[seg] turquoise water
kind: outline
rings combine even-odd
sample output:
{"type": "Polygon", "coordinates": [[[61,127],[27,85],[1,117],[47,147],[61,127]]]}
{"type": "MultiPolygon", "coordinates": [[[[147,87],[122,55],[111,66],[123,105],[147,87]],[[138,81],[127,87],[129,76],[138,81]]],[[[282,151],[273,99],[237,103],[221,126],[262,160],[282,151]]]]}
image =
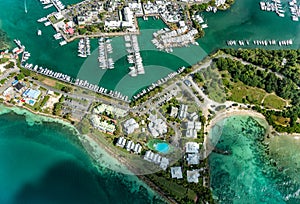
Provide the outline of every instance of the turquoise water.
{"type": "MultiPolygon", "coordinates": [[[[290,148],[289,144],[284,142],[287,139],[282,139],[281,144],[281,160],[278,156],[279,143],[274,141],[279,139],[273,138],[268,143],[264,142],[265,138],[265,129],[253,118],[246,116],[233,116],[220,121],[212,129],[219,129],[218,125],[223,127],[221,136],[216,146],[218,150],[228,151],[230,155],[223,155],[219,153],[211,153],[209,158],[211,177],[211,185],[215,198],[221,203],[284,203],[288,202],[293,203],[300,203],[300,197],[295,194],[300,187],[299,175],[295,175],[294,165],[295,161],[290,158],[291,154],[299,155],[299,145],[294,147],[289,156],[283,152],[290,148]],[[292,174],[288,173],[288,169],[294,173],[292,174]]],[[[300,164],[298,158],[297,165],[300,164]]],[[[209,137],[213,137],[212,133],[209,137]]]]}
{"type": "Polygon", "coordinates": [[[156,143],[155,146],[155,148],[158,152],[163,153],[167,153],[169,150],[169,145],[166,143],[156,143]]]}
{"type": "MultiPolygon", "coordinates": [[[[112,171],[103,165],[96,167],[91,160],[80,144],[75,131],[65,124],[61,124],[29,113],[18,109],[14,109],[18,114],[15,113],[8,109],[1,106],[0,125],[0,204],[22,204],[26,203],[35,204],[48,204],[84,203],[88,204],[111,203],[160,203],[161,201],[158,196],[143,183],[134,176],[120,174],[112,171]]],[[[107,162],[113,159],[106,159],[107,162]]]]}

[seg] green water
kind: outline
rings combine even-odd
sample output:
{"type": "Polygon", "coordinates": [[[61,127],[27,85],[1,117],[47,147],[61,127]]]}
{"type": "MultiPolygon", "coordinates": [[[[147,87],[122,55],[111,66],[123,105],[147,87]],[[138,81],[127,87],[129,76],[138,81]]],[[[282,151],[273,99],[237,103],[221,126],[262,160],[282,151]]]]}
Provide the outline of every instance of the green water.
{"type": "Polygon", "coordinates": [[[221,136],[216,146],[217,149],[229,151],[230,155],[223,155],[219,153],[211,153],[209,158],[211,177],[211,185],[214,195],[218,202],[223,203],[300,203],[300,198],[296,193],[300,187],[300,182],[298,172],[300,161],[297,156],[300,154],[299,149],[299,142],[294,145],[295,139],[285,137],[269,139],[268,143],[265,140],[265,129],[253,118],[246,116],[233,116],[218,122],[209,136],[213,139],[215,130],[222,128],[221,136]]]}

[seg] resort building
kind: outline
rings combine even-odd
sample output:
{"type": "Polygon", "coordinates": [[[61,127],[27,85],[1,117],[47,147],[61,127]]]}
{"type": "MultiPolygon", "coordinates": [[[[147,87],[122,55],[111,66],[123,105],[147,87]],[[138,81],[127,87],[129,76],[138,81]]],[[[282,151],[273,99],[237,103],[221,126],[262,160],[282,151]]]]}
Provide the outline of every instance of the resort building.
{"type": "Polygon", "coordinates": [[[178,108],[173,106],[172,105],[171,110],[170,117],[172,117],[176,118],[178,114],[178,108]]]}
{"type": "Polygon", "coordinates": [[[117,118],[124,117],[127,115],[127,111],[113,106],[102,103],[102,104],[94,108],[93,112],[96,114],[101,114],[105,112],[109,114],[112,114],[116,116],[117,118]]]}
{"type": "Polygon", "coordinates": [[[187,114],[188,106],[184,104],[181,104],[179,110],[178,118],[181,119],[183,119],[187,117],[187,114]]]}
{"type": "Polygon", "coordinates": [[[116,146],[118,146],[122,148],[124,148],[126,143],[126,139],[124,137],[120,137],[119,139],[118,137],[118,140],[116,144],[116,146]]]}
{"type": "Polygon", "coordinates": [[[39,90],[34,90],[29,88],[28,90],[27,88],[27,90],[23,92],[22,96],[28,98],[37,100],[35,99],[39,99],[38,98],[41,93],[41,91],[39,90]]]}
{"type": "Polygon", "coordinates": [[[199,179],[198,179],[200,175],[199,170],[193,170],[191,171],[187,170],[187,181],[190,183],[198,183],[199,181],[199,179]]]}
{"type": "Polygon", "coordinates": [[[137,122],[132,118],[128,120],[123,124],[123,129],[126,134],[129,135],[127,134],[132,134],[138,127],[139,129],[139,126],[137,122]]]}
{"type": "Polygon", "coordinates": [[[196,112],[192,112],[194,113],[189,114],[189,118],[188,116],[189,120],[194,121],[196,121],[198,118],[198,114],[196,112]]]}
{"type": "Polygon", "coordinates": [[[171,167],[171,176],[172,178],[181,179],[183,178],[182,171],[181,167],[171,167]]]}
{"type": "Polygon", "coordinates": [[[106,120],[102,120],[101,117],[94,114],[90,116],[92,117],[90,118],[93,126],[101,131],[109,134],[113,134],[116,129],[115,124],[111,123],[109,124],[106,120]]]}
{"type": "Polygon", "coordinates": [[[158,165],[164,170],[166,170],[169,164],[169,159],[168,159],[165,157],[163,157],[156,153],[154,153],[150,150],[146,151],[146,152],[144,156],[144,160],[154,163],[158,165]]]}
{"type": "Polygon", "coordinates": [[[166,133],[167,133],[167,125],[162,119],[158,119],[156,115],[153,115],[151,114],[148,119],[150,121],[148,125],[149,132],[154,136],[152,137],[157,137],[166,133]]]}
{"type": "Polygon", "coordinates": [[[169,159],[165,158],[167,157],[162,157],[161,161],[160,166],[163,170],[166,170],[169,165],[169,159]]]}
{"type": "Polygon", "coordinates": [[[184,123],[185,129],[186,127],[185,135],[186,137],[191,138],[197,138],[197,133],[200,129],[201,131],[201,123],[197,121],[196,122],[190,121],[188,121],[184,123]]]}
{"type": "Polygon", "coordinates": [[[141,144],[137,143],[136,145],[133,141],[129,140],[128,140],[126,144],[126,139],[123,137],[119,137],[117,141],[116,146],[118,146],[122,148],[124,148],[125,147],[127,151],[132,151],[137,154],[140,154],[142,150],[142,148],[141,144]]]}
{"type": "Polygon", "coordinates": [[[133,149],[135,145],[134,142],[133,142],[130,140],[128,140],[126,146],[126,150],[129,151],[133,149]]]}
{"type": "Polygon", "coordinates": [[[13,84],[14,89],[19,93],[22,93],[24,90],[25,89],[27,88],[22,84],[23,83],[17,82],[13,84]]]}
{"type": "Polygon", "coordinates": [[[199,144],[195,142],[187,142],[185,145],[185,152],[188,153],[198,153],[199,151],[199,144]]]}
{"type": "Polygon", "coordinates": [[[200,158],[199,154],[195,153],[191,154],[187,154],[187,158],[186,158],[188,165],[195,165],[199,164],[200,158]]]}

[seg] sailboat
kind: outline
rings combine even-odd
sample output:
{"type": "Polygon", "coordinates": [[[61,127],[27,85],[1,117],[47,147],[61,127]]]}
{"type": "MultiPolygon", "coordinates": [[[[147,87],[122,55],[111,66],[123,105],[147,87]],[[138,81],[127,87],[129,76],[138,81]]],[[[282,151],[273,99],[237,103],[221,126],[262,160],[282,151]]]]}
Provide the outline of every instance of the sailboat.
{"type": "Polygon", "coordinates": [[[26,0],[24,0],[24,5],[25,13],[29,12],[27,11],[27,7],[26,0]]]}

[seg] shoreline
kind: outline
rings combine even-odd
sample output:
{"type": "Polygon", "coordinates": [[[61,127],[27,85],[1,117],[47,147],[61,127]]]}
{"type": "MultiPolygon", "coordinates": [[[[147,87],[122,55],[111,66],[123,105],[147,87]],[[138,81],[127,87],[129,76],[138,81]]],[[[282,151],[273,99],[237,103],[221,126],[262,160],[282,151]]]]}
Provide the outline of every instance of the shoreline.
{"type": "MultiPolygon", "coordinates": [[[[28,111],[29,113],[40,117],[38,121],[47,122],[52,122],[61,124],[68,127],[71,130],[75,131],[76,135],[75,135],[79,141],[82,146],[83,150],[87,153],[93,163],[97,165],[99,164],[97,161],[97,156],[95,154],[98,148],[104,151],[111,157],[115,159],[119,164],[115,164],[123,166],[124,170],[128,171],[127,175],[134,175],[140,180],[146,184],[151,190],[162,197],[166,201],[169,203],[178,203],[174,199],[168,196],[156,185],[150,180],[146,177],[142,175],[135,175],[131,169],[131,167],[127,164],[126,160],[122,160],[122,158],[116,156],[116,155],[110,148],[105,146],[96,136],[89,134],[84,135],[80,133],[78,129],[68,121],[58,116],[37,112],[34,111],[26,107],[14,105],[9,103],[3,102],[2,105],[7,109],[18,115],[24,115],[26,121],[26,113],[18,112],[18,110],[14,110],[14,108],[18,109],[21,111],[28,111]],[[92,142],[96,143],[98,146],[93,146],[92,142]],[[83,142],[87,140],[87,144],[83,142]]],[[[125,172],[121,171],[119,172],[125,175],[125,172]]],[[[111,164],[107,161],[108,165],[111,164]]],[[[104,166],[108,169],[109,167],[104,166]]]]}
{"type": "MultiPolygon", "coordinates": [[[[93,151],[95,151],[95,148],[101,148],[113,158],[118,161],[121,165],[127,169],[124,169],[130,172],[128,173],[132,173],[131,175],[135,175],[136,177],[142,181],[150,188],[164,199],[164,200],[169,202],[170,203],[176,204],[177,202],[172,198],[167,195],[156,185],[149,179],[145,176],[141,175],[137,175],[133,174],[133,173],[134,170],[127,164],[127,160],[122,159],[121,157],[117,157],[115,153],[108,147],[103,144],[102,143],[97,136],[92,135],[88,134],[89,135],[82,135],[80,136],[84,138],[87,137],[98,145],[98,146],[93,148],[93,151]]],[[[120,170],[120,172],[124,174],[124,172],[121,172],[120,170]]]]}
{"type": "Polygon", "coordinates": [[[258,122],[264,127],[266,131],[265,136],[270,134],[270,133],[275,131],[278,134],[268,123],[265,119],[265,118],[262,114],[257,112],[250,109],[241,109],[238,107],[234,107],[226,110],[224,110],[219,113],[207,123],[204,127],[204,132],[208,134],[205,134],[204,139],[203,145],[204,147],[204,156],[208,158],[208,154],[212,151],[212,149],[208,149],[209,143],[208,144],[208,139],[210,132],[215,125],[220,121],[232,116],[247,116],[263,120],[263,124],[262,125],[262,121],[256,121],[258,122]]]}

